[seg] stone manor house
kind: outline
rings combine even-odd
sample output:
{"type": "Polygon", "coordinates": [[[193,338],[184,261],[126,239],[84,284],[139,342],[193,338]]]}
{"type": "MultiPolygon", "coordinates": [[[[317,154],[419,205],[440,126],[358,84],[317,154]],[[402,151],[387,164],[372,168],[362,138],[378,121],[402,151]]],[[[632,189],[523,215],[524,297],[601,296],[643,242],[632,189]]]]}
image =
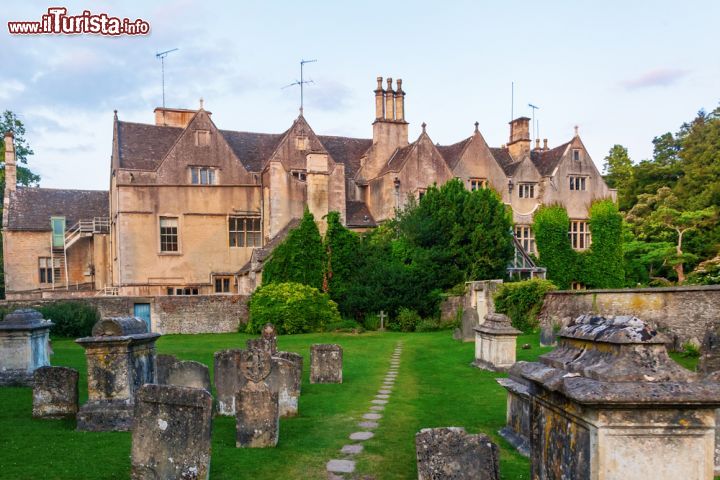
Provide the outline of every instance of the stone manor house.
{"type": "Polygon", "coordinates": [[[531,253],[535,248],[531,225],[534,212],[541,204],[564,204],[572,220],[569,235],[574,248],[587,249],[592,239],[588,226],[588,207],[594,199],[615,198],[615,192],[606,185],[577,133],[566,142],[550,149],[546,140],[531,145],[528,117],[511,120],[508,144],[490,148],[476,125],[469,135],[456,143],[442,146],[433,142],[423,122],[420,137],[409,141],[402,81],[378,78],[375,93],[375,113],[371,139],[318,135],[300,114],[283,134],[255,133],[219,129],[201,103],[199,110],[156,108],[154,124],[122,122],[115,111],[109,191],[65,190],[17,186],[12,133],[6,134],[6,186],[4,200],[3,238],[6,293],[9,300],[98,295],[149,296],[250,293],[260,279],[263,260],[308,208],[319,221],[330,211],[337,211],[350,229],[365,230],[392,217],[411,195],[419,198],[429,185],[459,177],[469,189],[494,188],[512,209],[518,244],[531,253]]]}

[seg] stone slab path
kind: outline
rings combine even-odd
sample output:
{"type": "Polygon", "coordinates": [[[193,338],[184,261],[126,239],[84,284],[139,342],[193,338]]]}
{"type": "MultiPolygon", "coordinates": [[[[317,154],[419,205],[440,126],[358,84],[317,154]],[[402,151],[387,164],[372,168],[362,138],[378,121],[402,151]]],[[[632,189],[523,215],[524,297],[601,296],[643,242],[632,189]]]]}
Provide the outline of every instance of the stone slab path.
{"type": "Polygon", "coordinates": [[[357,424],[362,430],[351,433],[348,438],[357,443],[350,443],[343,446],[338,457],[328,461],[326,465],[329,480],[343,480],[352,478],[355,471],[355,458],[363,452],[362,442],[374,437],[374,432],[383,416],[382,412],[387,404],[391,399],[393,386],[398,374],[400,363],[400,356],[402,352],[402,342],[398,342],[391,357],[390,368],[376,396],[370,402],[369,412],[362,415],[362,420],[357,424]]]}

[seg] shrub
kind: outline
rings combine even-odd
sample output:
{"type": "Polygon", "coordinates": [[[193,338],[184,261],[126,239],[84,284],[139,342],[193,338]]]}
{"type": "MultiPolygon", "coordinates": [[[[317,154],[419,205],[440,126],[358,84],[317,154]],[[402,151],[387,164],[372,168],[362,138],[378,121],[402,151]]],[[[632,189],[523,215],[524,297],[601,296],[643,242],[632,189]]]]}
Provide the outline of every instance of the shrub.
{"type": "Polygon", "coordinates": [[[92,328],[96,322],[101,318],[96,308],[85,303],[76,301],[63,301],[49,304],[38,308],[45,318],[50,320],[55,324],[51,330],[51,335],[59,337],[64,337],[77,338],[91,335],[92,328]]]}
{"type": "Polygon", "coordinates": [[[351,319],[343,319],[339,321],[327,324],[324,330],[327,332],[342,332],[361,333],[365,330],[361,324],[351,319]]]}
{"type": "Polygon", "coordinates": [[[523,281],[503,284],[498,290],[494,298],[496,312],[507,314],[510,318],[514,327],[528,333],[537,327],[537,316],[542,306],[544,295],[548,292],[556,289],[555,285],[548,280],[534,279],[523,281]]]}
{"type": "Polygon", "coordinates": [[[377,314],[366,314],[363,320],[363,325],[366,330],[373,331],[378,330],[380,326],[380,320],[377,314]]]}
{"type": "Polygon", "coordinates": [[[402,307],[399,311],[398,315],[393,321],[389,322],[388,328],[394,331],[411,332],[415,330],[416,326],[421,320],[421,318],[419,314],[413,310],[402,307]]]}
{"type": "Polygon", "coordinates": [[[682,344],[683,357],[691,357],[696,358],[700,356],[700,348],[694,343],[689,341],[682,344]]]}
{"type": "Polygon", "coordinates": [[[415,331],[418,332],[427,332],[436,331],[440,329],[440,324],[438,320],[430,318],[426,319],[423,319],[416,324],[415,331]]]}
{"type": "Polygon", "coordinates": [[[336,303],[331,300],[327,294],[321,293],[318,289],[298,283],[288,282],[286,283],[272,283],[258,288],[254,293],[250,302],[250,318],[246,327],[247,333],[259,333],[263,325],[267,323],[273,323],[280,334],[292,334],[322,331],[326,325],[342,321],[336,303]]]}

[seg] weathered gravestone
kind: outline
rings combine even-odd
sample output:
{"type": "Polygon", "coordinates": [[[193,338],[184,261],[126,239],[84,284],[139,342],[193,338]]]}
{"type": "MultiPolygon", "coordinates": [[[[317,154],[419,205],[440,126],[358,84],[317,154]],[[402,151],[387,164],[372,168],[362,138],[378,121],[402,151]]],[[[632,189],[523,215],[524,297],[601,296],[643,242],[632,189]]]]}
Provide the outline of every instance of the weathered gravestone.
{"type": "Polygon", "coordinates": [[[499,448],[484,434],[470,435],[462,428],[454,427],[441,428],[423,429],[416,436],[416,445],[418,480],[500,480],[499,469],[499,448]]]}
{"type": "Polygon", "coordinates": [[[343,352],[341,346],[336,344],[313,344],[311,347],[311,356],[310,379],[310,383],[342,383],[343,352]]]}
{"type": "Polygon", "coordinates": [[[273,324],[267,323],[263,328],[261,332],[261,339],[266,343],[266,348],[270,350],[271,354],[274,355],[277,353],[277,333],[275,328],[273,324]]]}
{"type": "Polygon", "coordinates": [[[702,380],[697,374],[684,369],[669,358],[666,349],[667,339],[637,318],[628,316],[608,317],[584,315],[574,320],[558,334],[558,348],[540,357],[539,362],[518,362],[510,369],[508,382],[518,379],[518,389],[526,385],[529,398],[529,419],[519,424],[527,424],[531,455],[531,477],[538,480],[571,478],[584,479],[602,478],[606,480],[660,478],[712,479],[714,467],[715,409],[720,405],[720,383],[702,380]]]}
{"type": "Polygon", "coordinates": [[[134,420],[132,432],[132,462],[131,479],[136,480],[205,480],[209,478],[211,453],[212,399],[209,392],[203,389],[171,385],[146,384],[138,390],[134,408],[134,420]]]}
{"type": "Polygon", "coordinates": [[[278,394],[279,410],[281,417],[286,417],[298,415],[298,405],[300,393],[300,388],[301,378],[297,368],[297,364],[291,360],[273,356],[271,373],[267,378],[267,382],[271,390],[278,394]]]}
{"type": "Polygon", "coordinates": [[[156,383],[161,384],[183,386],[194,388],[200,388],[211,391],[209,370],[207,366],[199,362],[193,361],[182,361],[171,355],[158,355],[156,365],[156,383]]]}
{"type": "Polygon", "coordinates": [[[75,417],[78,410],[78,382],[79,374],[77,370],[71,368],[44,366],[35,370],[33,385],[33,408],[32,415],[36,418],[64,418],[75,417]]]}
{"type": "Polygon", "coordinates": [[[97,322],[93,328],[91,337],[86,337],[75,340],[85,349],[87,363],[88,379],[88,402],[80,408],[77,418],[77,430],[94,431],[119,431],[130,430],[132,423],[132,412],[135,393],[143,384],[155,382],[155,341],[161,336],[156,333],[148,333],[146,322],[136,317],[106,318],[97,322]]]}
{"type": "Polygon", "coordinates": [[[239,370],[245,382],[240,388],[237,394],[236,404],[236,423],[237,427],[236,444],[237,448],[254,448],[273,447],[277,445],[279,433],[279,412],[278,393],[272,390],[266,382],[272,370],[272,358],[269,350],[255,349],[241,352],[239,356],[239,370]]]}
{"type": "Polygon", "coordinates": [[[49,331],[53,323],[44,319],[41,313],[32,309],[19,309],[6,315],[3,321],[0,321],[0,386],[32,386],[33,376],[34,371],[40,367],[50,365],[49,357],[51,353],[49,342],[49,331]]]}
{"type": "Polygon", "coordinates": [[[228,416],[235,416],[236,410],[235,403],[240,384],[239,379],[239,373],[240,353],[243,351],[239,349],[232,349],[215,352],[214,357],[214,381],[216,397],[216,410],[219,415],[228,416]]]}
{"type": "Polygon", "coordinates": [[[505,314],[491,313],[486,315],[485,323],[475,328],[475,360],[473,364],[479,368],[494,371],[505,371],[515,363],[516,357],[516,338],[522,332],[512,327],[510,319],[505,314]]]}

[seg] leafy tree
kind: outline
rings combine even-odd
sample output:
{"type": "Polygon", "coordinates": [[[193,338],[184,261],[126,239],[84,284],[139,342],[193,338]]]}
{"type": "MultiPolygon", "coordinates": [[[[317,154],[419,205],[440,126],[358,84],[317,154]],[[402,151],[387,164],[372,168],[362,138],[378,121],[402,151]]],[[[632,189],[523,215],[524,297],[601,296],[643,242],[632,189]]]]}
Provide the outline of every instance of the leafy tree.
{"type": "Polygon", "coordinates": [[[274,249],[270,259],[265,262],[263,270],[263,286],[272,283],[295,282],[321,289],[323,285],[323,274],[326,262],[326,258],[321,237],[313,216],[307,208],[298,227],[290,231],[286,239],[274,249]]]}
{"type": "Polygon", "coordinates": [[[359,255],[360,240],[359,236],[342,225],[339,212],[330,212],[327,216],[327,229],[324,241],[324,246],[327,260],[324,275],[323,290],[329,293],[331,298],[339,304],[347,316],[351,313],[344,310],[346,300],[357,272],[362,262],[362,258],[359,255]]]}
{"type": "Polygon", "coordinates": [[[628,149],[620,145],[616,144],[610,150],[605,159],[604,169],[605,173],[605,180],[609,187],[617,189],[618,193],[618,201],[620,209],[624,210],[630,208],[633,202],[633,197],[632,193],[634,171],[632,162],[628,154],[628,149]]]}
{"type": "Polygon", "coordinates": [[[584,263],[585,271],[583,277],[585,285],[594,288],[619,288],[623,286],[625,278],[624,271],[623,252],[622,217],[615,202],[608,200],[594,202],[591,206],[589,224],[592,235],[592,242],[584,263]]]}

